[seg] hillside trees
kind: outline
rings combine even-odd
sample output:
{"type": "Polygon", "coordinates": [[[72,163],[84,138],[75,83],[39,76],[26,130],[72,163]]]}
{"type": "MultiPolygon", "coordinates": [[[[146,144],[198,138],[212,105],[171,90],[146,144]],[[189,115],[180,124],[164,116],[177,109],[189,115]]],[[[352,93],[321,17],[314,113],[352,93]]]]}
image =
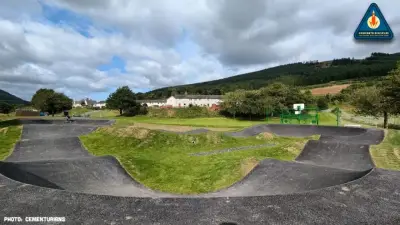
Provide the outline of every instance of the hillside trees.
{"type": "Polygon", "coordinates": [[[256,90],[266,86],[274,82],[280,82],[286,85],[293,86],[303,86],[328,83],[332,81],[353,80],[374,80],[386,76],[389,71],[396,67],[396,61],[400,59],[400,53],[391,54],[379,53],[373,53],[365,59],[356,60],[350,58],[336,59],[330,62],[314,62],[294,63],[283,65],[249,73],[207,82],[157,89],[144,94],[144,99],[168,98],[173,93],[182,94],[186,91],[190,94],[225,94],[239,89],[250,90],[256,90]]]}
{"type": "Polygon", "coordinates": [[[39,110],[43,112],[48,112],[54,116],[55,113],[58,113],[64,111],[62,110],[67,110],[71,109],[73,104],[73,100],[66,96],[65,94],[56,92],[54,90],[50,89],[39,89],[33,96],[31,101],[33,106],[34,107],[39,110]]]}
{"type": "Polygon", "coordinates": [[[135,95],[128,86],[122,86],[124,87],[119,87],[115,92],[110,94],[106,101],[106,104],[108,108],[113,109],[118,109],[120,114],[121,115],[122,115],[124,111],[132,115],[138,113],[140,109],[140,105],[137,104],[135,100],[135,95]]]}

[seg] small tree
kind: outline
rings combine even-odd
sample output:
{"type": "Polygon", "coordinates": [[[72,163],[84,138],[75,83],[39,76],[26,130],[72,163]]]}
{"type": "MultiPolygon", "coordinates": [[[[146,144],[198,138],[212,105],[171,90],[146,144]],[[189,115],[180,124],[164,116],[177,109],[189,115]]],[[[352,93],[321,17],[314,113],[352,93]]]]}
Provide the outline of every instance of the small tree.
{"type": "Polygon", "coordinates": [[[388,123],[389,115],[396,115],[400,114],[400,60],[397,64],[396,68],[389,72],[387,79],[380,83],[377,83],[377,86],[367,86],[360,89],[355,92],[352,96],[352,102],[355,107],[356,105],[356,112],[366,115],[376,116],[383,116],[384,120],[383,128],[388,128],[388,123]]]}
{"type": "Polygon", "coordinates": [[[57,113],[62,112],[62,111],[71,109],[73,104],[73,100],[69,98],[65,95],[62,93],[54,93],[46,99],[46,101],[47,111],[52,114],[53,117],[55,113],[57,113]]]}
{"type": "Polygon", "coordinates": [[[62,93],[58,93],[51,89],[40,89],[33,95],[32,100],[32,104],[35,108],[40,110],[43,112],[48,112],[54,116],[55,113],[58,113],[64,111],[62,110],[67,110],[71,109],[73,104],[73,100],[69,98],[65,95],[62,93]]]}
{"type": "Polygon", "coordinates": [[[33,96],[31,102],[33,107],[41,111],[46,111],[47,109],[47,99],[55,93],[55,91],[51,89],[39,89],[33,96]]]}
{"type": "Polygon", "coordinates": [[[86,106],[85,100],[81,100],[80,104],[82,107],[86,106]]]}
{"type": "Polygon", "coordinates": [[[137,104],[135,100],[135,96],[128,86],[125,86],[118,88],[115,92],[110,94],[106,101],[106,104],[108,108],[113,109],[118,109],[121,116],[123,114],[123,110],[128,110],[131,112],[138,110],[137,104]]]}
{"type": "Polygon", "coordinates": [[[243,104],[245,99],[245,94],[244,96],[245,91],[243,90],[238,90],[236,91],[227,93],[227,94],[223,96],[224,99],[221,105],[224,110],[230,114],[235,118],[237,113],[240,113],[242,109],[243,104]]]}
{"type": "Polygon", "coordinates": [[[385,97],[388,106],[389,105],[390,106],[392,114],[400,114],[400,61],[399,61],[396,68],[389,73],[388,79],[384,81],[382,87],[383,87],[383,91],[382,92],[385,97]]]}
{"type": "Polygon", "coordinates": [[[384,116],[384,125],[383,123],[384,128],[388,128],[388,121],[390,110],[390,106],[386,100],[383,94],[382,89],[373,86],[371,87],[367,87],[360,89],[353,93],[352,98],[351,104],[356,107],[355,112],[360,115],[372,116],[377,117],[384,116]]]}
{"type": "Polygon", "coordinates": [[[8,114],[13,110],[13,106],[10,104],[6,102],[0,102],[0,113],[7,114],[8,114]]]}

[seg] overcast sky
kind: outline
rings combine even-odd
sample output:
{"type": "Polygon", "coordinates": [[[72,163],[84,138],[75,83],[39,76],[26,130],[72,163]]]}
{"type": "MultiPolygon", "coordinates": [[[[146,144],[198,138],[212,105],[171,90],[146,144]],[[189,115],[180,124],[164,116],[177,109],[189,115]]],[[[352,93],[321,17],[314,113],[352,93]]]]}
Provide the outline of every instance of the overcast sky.
{"type": "MultiPolygon", "coordinates": [[[[0,2],[0,88],[25,99],[29,100],[34,92],[41,87],[52,88],[65,93],[72,98],[90,97],[102,101],[119,86],[128,85],[134,92],[151,90],[162,87],[211,80],[291,62],[310,60],[326,60],[342,57],[366,57],[372,52],[400,52],[400,43],[395,40],[389,43],[356,43],[353,39],[353,34],[370,3],[366,1],[350,0],[323,1],[317,0],[163,0],[4,0],[0,2]]],[[[396,37],[400,37],[400,2],[391,0],[375,0],[380,8],[396,37]]]]}

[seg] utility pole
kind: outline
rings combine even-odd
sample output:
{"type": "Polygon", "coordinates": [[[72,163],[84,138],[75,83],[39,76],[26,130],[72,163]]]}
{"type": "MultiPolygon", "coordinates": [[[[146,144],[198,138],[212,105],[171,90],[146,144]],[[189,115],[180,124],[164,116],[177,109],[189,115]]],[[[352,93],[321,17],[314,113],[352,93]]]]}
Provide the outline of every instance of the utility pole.
{"type": "Polygon", "coordinates": [[[341,112],[339,107],[336,107],[335,109],[337,126],[339,126],[340,122],[340,118],[341,112]]]}

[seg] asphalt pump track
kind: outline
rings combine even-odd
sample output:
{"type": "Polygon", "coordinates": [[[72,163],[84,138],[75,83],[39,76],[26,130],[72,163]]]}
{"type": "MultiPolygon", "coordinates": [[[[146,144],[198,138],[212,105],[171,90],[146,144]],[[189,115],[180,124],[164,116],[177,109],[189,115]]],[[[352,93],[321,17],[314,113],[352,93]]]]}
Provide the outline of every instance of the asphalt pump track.
{"type": "MultiPolygon", "coordinates": [[[[102,126],[109,126],[113,121],[101,120],[76,120],[71,123],[57,120],[19,120],[24,125],[21,139],[16,145],[12,154],[4,161],[0,163],[0,203],[5,205],[1,212],[17,214],[50,212],[57,213],[66,213],[72,223],[97,224],[222,224],[227,221],[236,224],[297,224],[324,223],[336,218],[335,224],[386,222],[385,224],[400,224],[400,192],[393,187],[400,183],[399,172],[376,169],[369,153],[369,147],[380,143],[384,137],[384,130],[357,128],[296,125],[257,125],[238,132],[227,132],[226,135],[241,137],[253,136],[265,132],[281,136],[302,136],[320,135],[320,140],[309,140],[294,162],[266,159],[261,162],[242,180],[227,188],[211,193],[195,195],[180,195],[155,191],[147,188],[132,178],[114,157],[110,156],[97,157],[90,154],[82,145],[78,136],[89,133],[102,126]],[[92,209],[88,204],[95,204],[94,208],[99,211],[93,214],[95,219],[89,219],[90,215],[87,210],[92,209]],[[286,218],[282,213],[297,213],[286,218]],[[75,215],[77,209],[86,209],[75,215]],[[107,217],[107,212],[113,216],[107,217]],[[323,210],[317,213],[316,209],[323,210]],[[342,212],[347,207],[346,213],[342,212]]],[[[187,132],[192,134],[208,132],[204,129],[187,132]]]]}

